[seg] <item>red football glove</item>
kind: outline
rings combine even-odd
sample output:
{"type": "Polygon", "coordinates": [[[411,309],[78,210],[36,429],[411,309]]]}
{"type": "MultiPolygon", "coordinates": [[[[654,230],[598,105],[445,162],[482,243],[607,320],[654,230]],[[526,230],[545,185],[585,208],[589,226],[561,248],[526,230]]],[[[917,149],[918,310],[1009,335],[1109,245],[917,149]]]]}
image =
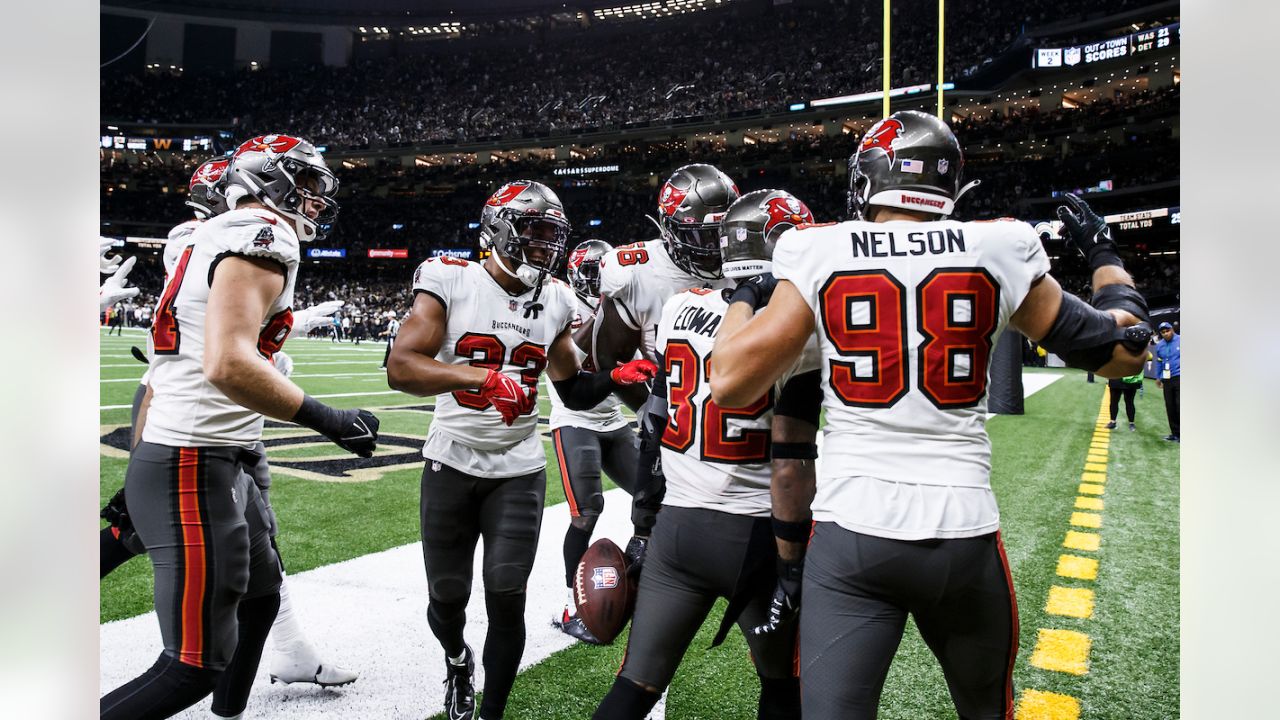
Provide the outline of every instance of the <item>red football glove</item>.
{"type": "Polygon", "coordinates": [[[518,382],[503,374],[490,369],[484,382],[478,390],[479,394],[491,404],[500,414],[504,423],[509,426],[521,415],[527,412],[529,401],[522,387],[518,382]]]}
{"type": "Polygon", "coordinates": [[[524,396],[524,400],[521,406],[521,415],[527,414],[534,411],[537,406],[538,389],[534,387],[529,389],[527,395],[524,396]]]}
{"type": "Polygon", "coordinates": [[[620,365],[611,371],[610,376],[614,383],[623,386],[627,386],[649,381],[655,377],[657,370],[657,366],[649,360],[643,359],[637,359],[620,365]]]}

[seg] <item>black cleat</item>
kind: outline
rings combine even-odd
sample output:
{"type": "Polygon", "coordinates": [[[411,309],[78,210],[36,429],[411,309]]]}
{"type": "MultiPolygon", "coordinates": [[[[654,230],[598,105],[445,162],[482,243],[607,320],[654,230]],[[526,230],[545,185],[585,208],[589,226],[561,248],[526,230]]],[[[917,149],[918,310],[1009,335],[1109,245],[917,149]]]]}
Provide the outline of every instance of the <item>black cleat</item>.
{"type": "Polygon", "coordinates": [[[577,615],[570,615],[566,607],[560,620],[552,620],[552,626],[566,634],[588,644],[603,646],[607,645],[594,636],[577,615]]]}
{"type": "Polygon", "coordinates": [[[1170,434],[1164,437],[1163,440],[1172,442],[1176,443],[1180,443],[1180,439],[1179,436],[1170,434]]]}
{"type": "Polygon", "coordinates": [[[1108,422],[1106,426],[1106,429],[1115,429],[1116,427],[1116,423],[1113,419],[1112,421],[1108,422]]]}
{"type": "Polygon", "coordinates": [[[465,645],[465,662],[461,665],[455,665],[446,658],[445,718],[449,720],[473,720],[475,711],[475,693],[473,681],[474,673],[474,655],[469,645],[465,645]]]}

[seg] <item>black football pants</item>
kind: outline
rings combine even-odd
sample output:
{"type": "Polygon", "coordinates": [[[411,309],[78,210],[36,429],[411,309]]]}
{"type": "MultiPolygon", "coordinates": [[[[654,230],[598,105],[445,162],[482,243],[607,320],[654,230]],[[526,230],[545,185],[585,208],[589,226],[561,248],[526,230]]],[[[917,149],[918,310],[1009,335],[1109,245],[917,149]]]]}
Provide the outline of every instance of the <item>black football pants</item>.
{"type": "Polygon", "coordinates": [[[479,717],[501,718],[513,685],[525,644],[524,610],[527,581],[533,565],[539,537],[546,487],[545,470],[508,478],[478,478],[428,459],[422,475],[420,510],[424,560],[429,591],[428,622],[449,657],[462,655],[465,611],[471,592],[476,541],[484,537],[483,575],[489,624],[483,655],[485,674],[484,695],[479,717]]]}
{"type": "Polygon", "coordinates": [[[999,532],[972,538],[913,541],[893,540],[850,531],[830,522],[816,523],[807,554],[800,625],[801,690],[805,720],[874,720],[885,680],[903,634],[908,613],[913,617],[924,641],[939,660],[960,720],[1013,720],[1012,671],[1018,645],[1017,608],[1007,562],[999,532]]]}

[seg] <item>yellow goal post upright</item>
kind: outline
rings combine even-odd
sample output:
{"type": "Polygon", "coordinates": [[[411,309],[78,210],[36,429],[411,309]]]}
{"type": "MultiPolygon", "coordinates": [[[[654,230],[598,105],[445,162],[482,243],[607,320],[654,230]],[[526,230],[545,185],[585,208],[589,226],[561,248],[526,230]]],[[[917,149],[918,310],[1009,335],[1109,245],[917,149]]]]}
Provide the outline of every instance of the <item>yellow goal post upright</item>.
{"type": "MultiPolygon", "coordinates": [[[[891,0],[883,0],[882,41],[882,117],[888,117],[891,113],[891,73],[891,0]]],[[[944,112],[944,92],[943,88],[945,80],[944,52],[945,32],[945,0],[938,0],[937,67],[936,87],[937,97],[937,116],[945,121],[944,112]]]]}

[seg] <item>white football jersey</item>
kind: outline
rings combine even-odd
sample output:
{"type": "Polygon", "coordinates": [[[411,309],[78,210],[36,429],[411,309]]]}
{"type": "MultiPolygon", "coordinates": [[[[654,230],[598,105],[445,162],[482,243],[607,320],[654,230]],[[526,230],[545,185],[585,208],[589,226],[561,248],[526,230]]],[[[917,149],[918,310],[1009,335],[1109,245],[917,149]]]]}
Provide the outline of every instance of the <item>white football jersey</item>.
{"type": "Polygon", "coordinates": [[[718,289],[732,286],[732,281],[725,279],[707,281],[691,276],[673,262],[660,238],[615,248],[603,256],[600,262],[601,294],[612,299],[623,320],[629,327],[642,333],[640,352],[645,359],[655,360],[656,329],[665,302],[677,293],[690,288],[709,287],[718,289]]]}
{"type": "Polygon", "coordinates": [[[774,274],[795,284],[813,312],[822,357],[825,425],[814,517],[862,533],[907,540],[975,536],[998,530],[999,514],[990,485],[990,443],[985,428],[988,370],[993,346],[1034,282],[1049,271],[1048,259],[1032,226],[1013,220],[964,223],[950,220],[933,222],[848,222],[795,229],[782,234],[774,254],[774,274]]]}
{"type": "MultiPolygon", "coordinates": [[[[575,298],[568,285],[551,277],[546,280],[538,301],[544,308],[535,317],[525,317],[524,304],[534,296],[531,289],[516,297],[507,293],[481,264],[444,256],[429,258],[415,270],[413,293],[428,292],[445,306],[447,318],[445,336],[436,360],[447,364],[472,365],[502,372],[529,388],[535,388],[547,363],[547,351],[556,337],[573,323],[575,298]]],[[[424,457],[477,477],[514,477],[545,468],[546,456],[537,430],[538,414],[536,407],[507,427],[498,411],[474,389],[438,395],[423,452],[424,457]]]]}
{"type": "Polygon", "coordinates": [[[264,209],[231,210],[200,224],[181,253],[167,281],[153,319],[151,334],[153,353],[149,382],[154,392],[142,438],[149,442],[171,446],[249,446],[260,441],[264,417],[233,402],[204,377],[205,320],[211,280],[217,264],[229,254],[265,258],[279,262],[286,271],[284,286],[269,308],[268,317],[262,323],[258,348],[266,364],[283,343],[292,325],[291,306],[300,257],[298,240],[292,225],[264,209]]]}
{"type": "MultiPolygon", "coordinates": [[[[203,221],[196,219],[190,219],[172,228],[168,234],[166,244],[163,250],[162,257],[166,285],[183,251],[193,243],[192,235],[203,221]]],[[[154,354],[151,333],[147,334],[147,356],[149,360],[154,360],[154,354]]],[[[151,370],[149,365],[139,382],[144,385],[148,384],[151,370]]]]}
{"type": "MultiPolygon", "coordinates": [[[[614,395],[610,395],[593,408],[585,411],[577,411],[566,408],[554,386],[548,382],[549,398],[551,402],[550,429],[554,430],[561,427],[575,427],[597,432],[609,432],[625,426],[629,423],[621,412],[621,403],[614,395]]],[[[571,330],[575,332],[594,315],[595,310],[574,293],[575,309],[571,330]]],[[[586,361],[586,355],[575,344],[574,349],[581,363],[586,361]]]]}
{"type": "Polygon", "coordinates": [[[658,351],[663,355],[668,405],[668,427],[662,438],[661,457],[666,484],[665,505],[704,508],[742,515],[768,517],[771,509],[770,486],[771,481],[770,440],[774,400],[790,378],[797,374],[819,368],[816,342],[809,345],[794,367],[780,378],[772,392],[746,408],[723,410],[710,399],[710,358],[716,334],[729,305],[724,290],[692,289],[675,294],[664,306],[657,332],[658,351]]]}

